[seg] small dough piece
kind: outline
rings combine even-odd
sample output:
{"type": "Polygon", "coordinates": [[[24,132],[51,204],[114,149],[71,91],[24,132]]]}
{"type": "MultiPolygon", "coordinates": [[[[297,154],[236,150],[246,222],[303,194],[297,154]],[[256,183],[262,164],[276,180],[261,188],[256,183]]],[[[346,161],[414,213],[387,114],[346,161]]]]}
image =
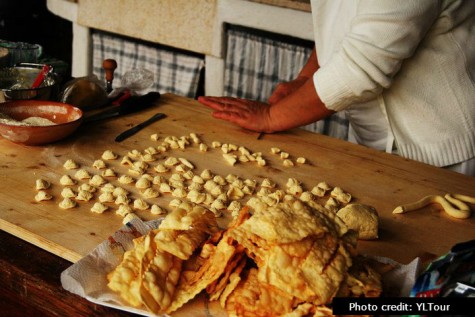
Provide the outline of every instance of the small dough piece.
{"type": "Polygon", "coordinates": [[[290,156],[288,152],[281,151],[279,154],[280,154],[280,158],[284,160],[289,158],[289,156],[290,156]]]}
{"type": "Polygon", "coordinates": [[[116,187],[113,192],[114,197],[117,197],[121,195],[128,196],[129,194],[129,192],[125,189],[121,187],[116,187]]]}
{"type": "Polygon", "coordinates": [[[53,198],[52,195],[48,194],[47,192],[43,190],[39,190],[37,194],[35,196],[35,200],[39,202],[39,201],[43,201],[50,200],[53,198]]]}
{"type": "Polygon", "coordinates": [[[134,182],[135,181],[134,178],[128,175],[121,175],[118,180],[120,183],[125,184],[130,184],[134,182]]]}
{"type": "Polygon", "coordinates": [[[102,176],[105,177],[116,177],[117,175],[115,171],[109,168],[106,169],[102,172],[102,176]]]}
{"type": "Polygon", "coordinates": [[[265,166],[266,166],[267,162],[266,164],[266,160],[259,156],[256,159],[257,165],[262,167],[265,166]]]}
{"type": "Polygon", "coordinates": [[[135,185],[137,188],[142,189],[146,189],[151,187],[152,183],[149,179],[145,177],[142,177],[138,179],[135,185]]]}
{"type": "Polygon", "coordinates": [[[311,192],[305,191],[300,195],[299,199],[302,201],[307,202],[312,201],[316,198],[314,196],[311,192]]]}
{"type": "Polygon", "coordinates": [[[274,188],[276,187],[276,183],[270,179],[268,178],[266,178],[262,181],[261,186],[261,187],[268,188],[274,188]]]}
{"type": "Polygon", "coordinates": [[[349,228],[354,230],[358,232],[358,239],[364,240],[368,240],[377,239],[378,235],[379,219],[378,214],[375,208],[371,206],[360,204],[350,204],[338,210],[337,214],[349,228]]]}
{"type": "Polygon", "coordinates": [[[165,210],[161,207],[155,204],[153,204],[150,209],[151,213],[155,215],[160,215],[168,213],[165,211],[167,210],[165,210]]]}
{"type": "Polygon", "coordinates": [[[213,173],[208,169],[204,169],[200,175],[200,177],[204,180],[209,180],[213,178],[213,173]]]}
{"type": "Polygon", "coordinates": [[[165,160],[163,164],[170,167],[178,164],[179,162],[180,161],[176,158],[171,156],[169,157],[165,160]]]}
{"type": "Polygon", "coordinates": [[[133,166],[134,163],[133,162],[129,156],[124,156],[122,159],[120,164],[122,165],[126,165],[133,166]]]}
{"type": "Polygon", "coordinates": [[[283,162],[283,166],[287,167],[291,167],[295,165],[294,164],[290,159],[284,159],[283,162]]]}
{"type": "Polygon", "coordinates": [[[142,155],[142,153],[136,149],[132,149],[134,150],[129,151],[127,155],[130,157],[137,159],[142,155]]]}
{"type": "Polygon", "coordinates": [[[124,217],[128,214],[134,212],[132,208],[129,205],[125,204],[121,204],[116,211],[116,214],[121,216],[124,217]]]}
{"type": "Polygon", "coordinates": [[[87,192],[93,193],[97,191],[97,188],[87,183],[83,183],[78,187],[78,191],[84,190],[85,191],[89,191],[87,192]]]}
{"type": "Polygon", "coordinates": [[[82,180],[83,179],[90,179],[91,177],[90,173],[87,171],[83,169],[78,170],[75,174],[75,178],[82,180]]]}
{"type": "Polygon", "coordinates": [[[240,202],[238,201],[230,201],[232,202],[228,205],[227,210],[232,212],[235,213],[239,212],[242,208],[242,206],[240,202]]]}
{"type": "Polygon", "coordinates": [[[65,187],[61,192],[61,196],[64,198],[72,198],[76,197],[77,194],[73,191],[73,189],[69,187],[65,187]]]}
{"type": "Polygon", "coordinates": [[[146,188],[142,193],[142,196],[145,198],[155,198],[159,196],[161,194],[156,189],[149,187],[150,188],[146,188]]]}
{"type": "Polygon", "coordinates": [[[160,175],[157,175],[153,177],[152,182],[154,184],[159,185],[159,184],[167,182],[166,178],[165,177],[160,175]]]}
{"type": "Polygon", "coordinates": [[[163,163],[158,163],[154,168],[154,170],[158,173],[165,173],[169,170],[168,169],[163,163]]]}
{"type": "Polygon", "coordinates": [[[75,160],[69,159],[63,164],[63,167],[68,170],[76,169],[79,168],[79,164],[74,161],[75,160]]]}
{"type": "Polygon", "coordinates": [[[169,202],[169,206],[173,208],[178,208],[182,202],[180,199],[173,199],[169,202]]]}
{"type": "Polygon", "coordinates": [[[142,199],[139,198],[134,200],[133,205],[134,209],[141,210],[145,210],[150,208],[150,206],[147,202],[142,199]]]}
{"type": "Polygon", "coordinates": [[[181,157],[177,159],[181,162],[181,163],[187,167],[192,170],[195,168],[193,164],[185,158],[181,158],[181,157]]]}
{"type": "Polygon", "coordinates": [[[201,142],[199,138],[196,133],[192,132],[189,135],[194,144],[199,144],[201,142]]]}
{"type": "Polygon", "coordinates": [[[170,185],[166,183],[161,183],[159,186],[159,191],[162,193],[172,193],[172,189],[170,185]]]}
{"type": "Polygon", "coordinates": [[[175,188],[172,192],[172,196],[178,198],[185,198],[187,196],[187,192],[182,188],[175,188]]]}
{"type": "Polygon", "coordinates": [[[98,198],[100,202],[104,203],[107,202],[114,202],[115,199],[112,193],[113,192],[103,192],[98,198]]]}
{"type": "Polygon", "coordinates": [[[134,213],[129,213],[125,215],[122,221],[122,223],[125,225],[126,224],[134,219],[140,219],[140,217],[134,213]]]}
{"type": "Polygon", "coordinates": [[[60,179],[60,184],[64,186],[71,186],[76,184],[76,181],[72,179],[69,175],[63,175],[60,179]]]}
{"type": "Polygon", "coordinates": [[[187,194],[186,198],[191,202],[194,203],[199,204],[204,202],[206,198],[206,194],[204,193],[202,193],[196,190],[190,190],[187,194]]]}
{"type": "Polygon", "coordinates": [[[350,202],[352,198],[351,194],[344,192],[340,187],[336,187],[331,191],[330,195],[336,199],[340,202],[345,204],[350,202]]]}
{"type": "Polygon", "coordinates": [[[95,160],[92,166],[97,169],[105,169],[106,167],[106,165],[104,161],[99,159],[100,160],[95,160]]]}
{"type": "Polygon", "coordinates": [[[220,199],[215,199],[211,205],[210,207],[213,209],[218,210],[222,210],[227,208],[225,202],[220,199]]]}
{"type": "Polygon", "coordinates": [[[115,201],[113,202],[117,205],[128,205],[130,203],[130,199],[125,195],[123,194],[119,194],[118,196],[117,194],[115,201]]]}
{"type": "Polygon", "coordinates": [[[101,214],[108,209],[108,206],[107,206],[100,202],[96,202],[91,209],[92,212],[99,213],[101,214]]]}
{"type": "Polygon", "coordinates": [[[150,153],[146,153],[141,156],[143,157],[141,157],[144,162],[151,162],[156,161],[156,159],[153,154],[150,153]]]}
{"type": "Polygon", "coordinates": [[[42,190],[47,189],[52,185],[49,182],[43,179],[37,179],[36,182],[36,190],[42,190]]]}
{"type": "Polygon", "coordinates": [[[59,207],[62,209],[69,209],[73,208],[77,205],[76,201],[70,198],[65,198],[59,203],[59,207]]]}
{"type": "Polygon", "coordinates": [[[194,175],[194,174],[191,170],[187,170],[189,171],[185,171],[183,174],[183,176],[186,180],[190,180],[193,179],[194,175]]]}
{"type": "Polygon", "coordinates": [[[118,158],[118,155],[114,153],[114,152],[110,150],[105,150],[107,151],[104,151],[102,155],[102,159],[107,160],[114,160],[118,158]]]}
{"type": "Polygon", "coordinates": [[[95,186],[99,187],[104,184],[106,183],[106,181],[102,176],[98,175],[93,175],[89,182],[89,183],[91,186],[95,186]]]}
{"type": "Polygon", "coordinates": [[[105,184],[102,188],[101,186],[101,192],[106,193],[104,192],[113,193],[113,191],[114,191],[116,187],[112,184],[110,183],[105,184]]]}
{"type": "Polygon", "coordinates": [[[76,200],[85,201],[89,201],[93,198],[93,194],[90,192],[86,190],[79,190],[79,191],[76,197],[76,200]]]}
{"type": "Polygon", "coordinates": [[[339,210],[340,206],[340,202],[336,199],[333,197],[329,197],[326,202],[324,206],[327,209],[333,212],[337,212],[339,210]]]}
{"type": "Polygon", "coordinates": [[[237,161],[237,156],[233,154],[225,153],[224,152],[223,157],[229,165],[233,166],[237,161]]]}

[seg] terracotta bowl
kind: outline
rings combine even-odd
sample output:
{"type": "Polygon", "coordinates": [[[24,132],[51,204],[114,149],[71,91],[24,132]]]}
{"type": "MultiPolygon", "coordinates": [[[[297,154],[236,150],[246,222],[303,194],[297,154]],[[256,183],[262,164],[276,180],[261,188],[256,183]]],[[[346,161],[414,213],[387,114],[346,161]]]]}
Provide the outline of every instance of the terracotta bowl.
{"type": "Polygon", "coordinates": [[[62,139],[73,133],[81,123],[83,115],[82,111],[78,108],[68,104],[50,101],[32,100],[19,100],[0,103],[0,133],[4,138],[16,143],[28,145],[39,145],[51,143],[62,139]],[[28,125],[18,122],[31,117],[40,117],[51,121],[55,124],[49,125],[28,125]],[[11,121],[3,119],[4,115],[17,121],[12,123],[11,121]]]}

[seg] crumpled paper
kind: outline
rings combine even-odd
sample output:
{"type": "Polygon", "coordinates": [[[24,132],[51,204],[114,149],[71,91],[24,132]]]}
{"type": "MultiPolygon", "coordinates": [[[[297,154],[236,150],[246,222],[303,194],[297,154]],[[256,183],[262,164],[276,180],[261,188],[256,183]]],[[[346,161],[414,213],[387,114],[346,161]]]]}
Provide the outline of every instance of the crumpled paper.
{"type": "MultiPolygon", "coordinates": [[[[133,239],[143,235],[159,226],[162,219],[144,222],[139,219],[134,219],[100,244],[89,254],[62,272],[61,277],[61,282],[64,289],[80,296],[94,303],[145,316],[157,316],[144,308],[134,308],[121,299],[118,295],[107,287],[106,275],[111,271],[121,262],[124,252],[133,248],[133,239]]],[[[401,297],[408,297],[419,272],[420,262],[419,258],[414,259],[410,264],[402,265],[388,258],[376,257],[370,257],[380,262],[395,267],[383,275],[383,282],[390,296],[401,297]]],[[[219,305],[218,301],[210,302],[202,295],[189,302],[172,316],[198,316],[217,317],[226,316],[225,312],[219,305]]]]}

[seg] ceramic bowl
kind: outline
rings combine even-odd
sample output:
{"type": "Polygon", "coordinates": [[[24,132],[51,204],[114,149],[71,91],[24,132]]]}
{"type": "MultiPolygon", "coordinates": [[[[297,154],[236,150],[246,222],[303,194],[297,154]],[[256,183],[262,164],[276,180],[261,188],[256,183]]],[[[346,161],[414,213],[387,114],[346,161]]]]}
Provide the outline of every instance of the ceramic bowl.
{"type": "Polygon", "coordinates": [[[65,138],[71,134],[78,128],[82,121],[83,113],[80,109],[71,105],[59,102],[35,100],[19,100],[0,103],[0,135],[13,142],[28,145],[40,145],[55,142],[65,138]],[[27,125],[23,120],[27,119],[34,122],[27,125]],[[44,125],[44,118],[50,121],[50,125],[44,125]]]}

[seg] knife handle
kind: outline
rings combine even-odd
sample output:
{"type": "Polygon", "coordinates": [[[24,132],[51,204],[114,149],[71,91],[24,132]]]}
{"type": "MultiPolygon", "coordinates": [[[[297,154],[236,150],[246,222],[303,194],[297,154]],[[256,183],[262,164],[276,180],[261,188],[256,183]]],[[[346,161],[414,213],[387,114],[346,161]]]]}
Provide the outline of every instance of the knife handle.
{"type": "Polygon", "coordinates": [[[117,62],[113,59],[107,59],[103,61],[103,67],[105,71],[106,87],[106,92],[109,93],[113,90],[112,88],[112,84],[114,77],[114,72],[117,67],[117,62]]]}
{"type": "Polygon", "coordinates": [[[130,98],[121,103],[119,109],[119,115],[123,115],[139,111],[145,109],[149,107],[160,98],[160,92],[150,92],[146,94],[139,97],[130,98]]]}

